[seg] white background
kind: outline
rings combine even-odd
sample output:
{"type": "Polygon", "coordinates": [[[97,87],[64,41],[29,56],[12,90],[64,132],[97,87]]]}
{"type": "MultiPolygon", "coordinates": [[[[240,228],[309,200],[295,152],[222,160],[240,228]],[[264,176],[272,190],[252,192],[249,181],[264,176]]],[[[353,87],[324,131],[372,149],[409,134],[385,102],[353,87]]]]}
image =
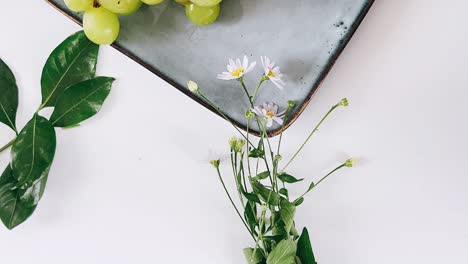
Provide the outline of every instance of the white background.
{"type": "MultiPolygon", "coordinates": [[[[468,29],[467,2],[463,0],[440,1],[432,0],[377,1],[352,41],[304,113],[285,135],[286,156],[291,154],[315,123],[328,108],[344,96],[349,98],[351,106],[336,113],[324,126],[291,169],[291,173],[316,180],[350,155],[361,157],[362,162],[357,168],[340,172],[312,193],[298,212],[297,227],[308,226],[319,264],[392,264],[397,263],[468,264],[468,174],[465,169],[468,162],[468,29]]],[[[229,206],[212,168],[206,164],[209,151],[226,151],[226,139],[235,133],[228,124],[137,64],[109,47],[103,47],[100,58],[99,74],[118,77],[114,88],[101,114],[76,129],[58,131],[58,150],[45,196],[35,214],[23,225],[12,232],[0,227],[0,262],[5,263],[206,263],[245,263],[240,249],[253,244],[229,206]]],[[[1,1],[0,30],[0,56],[15,72],[20,88],[19,126],[24,126],[40,102],[40,74],[46,58],[56,45],[80,28],[42,1],[1,1]]],[[[2,128],[0,132],[0,144],[5,143],[14,135],[2,128]]],[[[0,163],[5,165],[9,154],[1,153],[0,163]]]]}

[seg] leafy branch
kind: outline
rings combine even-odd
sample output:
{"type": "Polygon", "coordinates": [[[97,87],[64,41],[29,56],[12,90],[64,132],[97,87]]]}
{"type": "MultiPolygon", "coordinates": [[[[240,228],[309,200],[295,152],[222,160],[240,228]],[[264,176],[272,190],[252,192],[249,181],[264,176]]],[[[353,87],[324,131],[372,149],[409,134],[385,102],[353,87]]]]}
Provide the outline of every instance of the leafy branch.
{"type": "Polygon", "coordinates": [[[99,46],[89,41],[83,32],[77,32],[60,44],[50,55],[43,69],[41,81],[42,103],[29,121],[18,134],[16,123],[16,117],[18,106],[18,89],[14,75],[8,66],[0,58],[0,122],[8,126],[15,132],[16,136],[0,149],[0,154],[11,148],[11,161],[6,167],[0,178],[0,219],[8,229],[13,229],[28,219],[34,212],[45,191],[50,169],[52,165],[56,149],[56,128],[74,127],[98,113],[110,92],[114,77],[96,77],[96,68],[99,46]],[[49,118],[42,116],[39,111],[47,107],[53,107],[53,112],[49,118]]]}

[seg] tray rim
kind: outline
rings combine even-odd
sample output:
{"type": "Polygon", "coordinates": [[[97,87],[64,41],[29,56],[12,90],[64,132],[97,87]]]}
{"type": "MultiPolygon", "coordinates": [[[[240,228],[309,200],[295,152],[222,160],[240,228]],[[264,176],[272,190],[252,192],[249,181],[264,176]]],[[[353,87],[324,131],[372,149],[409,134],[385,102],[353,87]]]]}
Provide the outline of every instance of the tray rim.
{"type": "MultiPolygon", "coordinates": [[[[278,135],[287,130],[299,117],[308,106],[312,98],[321,86],[340,56],[344,51],[364,20],[376,0],[368,0],[368,5],[364,8],[361,11],[357,18],[352,25],[349,26],[350,34],[343,41],[341,48],[336,51],[330,58],[330,62],[321,73],[316,84],[311,87],[311,90],[298,109],[294,113],[285,123],[282,127],[268,132],[268,137],[273,137],[278,135]]],[[[223,119],[234,124],[242,130],[247,131],[247,127],[243,124],[235,120],[228,117],[228,120],[218,113],[218,111],[200,98],[185,88],[168,76],[164,74],[156,68],[144,62],[138,57],[115,42],[109,46],[111,46],[123,54],[151,72],[171,85],[181,92],[206,108],[223,119]]],[[[82,23],[50,0],[43,0],[58,11],[82,27],[82,23]]],[[[259,136],[260,132],[249,128],[249,133],[254,135],[259,136]]]]}

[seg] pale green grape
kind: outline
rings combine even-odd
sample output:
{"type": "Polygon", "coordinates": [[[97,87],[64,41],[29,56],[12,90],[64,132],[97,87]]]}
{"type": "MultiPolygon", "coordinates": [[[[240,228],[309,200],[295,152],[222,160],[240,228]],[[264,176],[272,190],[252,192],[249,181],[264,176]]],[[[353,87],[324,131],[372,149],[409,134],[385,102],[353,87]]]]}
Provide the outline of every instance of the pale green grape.
{"type": "Polygon", "coordinates": [[[202,26],[211,24],[216,21],[220,13],[220,6],[218,5],[213,6],[209,7],[198,6],[198,5],[192,3],[187,5],[186,5],[185,9],[187,17],[191,20],[194,24],[202,26]]]}
{"type": "Polygon", "coordinates": [[[209,7],[214,6],[219,4],[222,0],[189,0],[193,3],[199,6],[209,7]]]}
{"type": "Polygon", "coordinates": [[[84,31],[87,37],[92,41],[97,44],[102,45],[108,45],[113,43],[117,38],[119,34],[120,26],[119,20],[116,14],[113,13],[102,7],[88,9],[84,14],[83,21],[83,25],[84,31]]]}
{"type": "Polygon", "coordinates": [[[176,2],[183,5],[189,4],[191,1],[189,0],[173,0],[176,2]]]}
{"type": "Polygon", "coordinates": [[[65,0],[65,3],[68,8],[73,11],[78,12],[82,12],[88,9],[93,7],[94,0],[65,0]]]}
{"type": "Polygon", "coordinates": [[[142,0],[99,0],[99,2],[103,7],[112,12],[118,14],[130,14],[136,11],[140,8],[142,4],[142,0]]]}
{"type": "Polygon", "coordinates": [[[162,3],[164,0],[140,0],[144,3],[150,5],[154,5],[162,3]]]}

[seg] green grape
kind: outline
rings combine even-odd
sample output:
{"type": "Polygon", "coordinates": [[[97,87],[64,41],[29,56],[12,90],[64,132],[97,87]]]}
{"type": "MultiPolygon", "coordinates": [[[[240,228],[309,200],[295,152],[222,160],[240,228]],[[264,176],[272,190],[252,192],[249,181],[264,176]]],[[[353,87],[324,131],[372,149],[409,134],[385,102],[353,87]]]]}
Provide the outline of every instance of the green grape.
{"type": "Polygon", "coordinates": [[[94,0],[65,0],[65,3],[68,8],[73,11],[78,12],[82,12],[88,9],[93,7],[94,0]]]}
{"type": "Polygon", "coordinates": [[[150,5],[154,5],[162,3],[164,0],[140,0],[144,3],[150,5]]]}
{"type": "Polygon", "coordinates": [[[192,3],[185,6],[186,15],[194,24],[202,26],[211,24],[216,21],[220,13],[220,6],[218,5],[213,6],[209,7],[198,6],[198,5],[192,3]]]}
{"type": "Polygon", "coordinates": [[[173,0],[176,2],[180,4],[185,5],[190,3],[190,0],[173,0]]]}
{"type": "Polygon", "coordinates": [[[90,40],[99,45],[108,45],[113,43],[117,38],[119,34],[120,26],[119,20],[116,14],[113,13],[102,7],[88,9],[84,14],[83,21],[83,25],[84,31],[86,35],[90,40]]]}
{"type": "Polygon", "coordinates": [[[139,0],[99,0],[99,2],[103,7],[112,12],[118,14],[122,14],[124,15],[133,13],[138,10],[141,6],[143,1],[139,0]]]}
{"type": "Polygon", "coordinates": [[[209,7],[214,6],[219,4],[222,0],[189,0],[193,3],[199,6],[209,7]]]}

